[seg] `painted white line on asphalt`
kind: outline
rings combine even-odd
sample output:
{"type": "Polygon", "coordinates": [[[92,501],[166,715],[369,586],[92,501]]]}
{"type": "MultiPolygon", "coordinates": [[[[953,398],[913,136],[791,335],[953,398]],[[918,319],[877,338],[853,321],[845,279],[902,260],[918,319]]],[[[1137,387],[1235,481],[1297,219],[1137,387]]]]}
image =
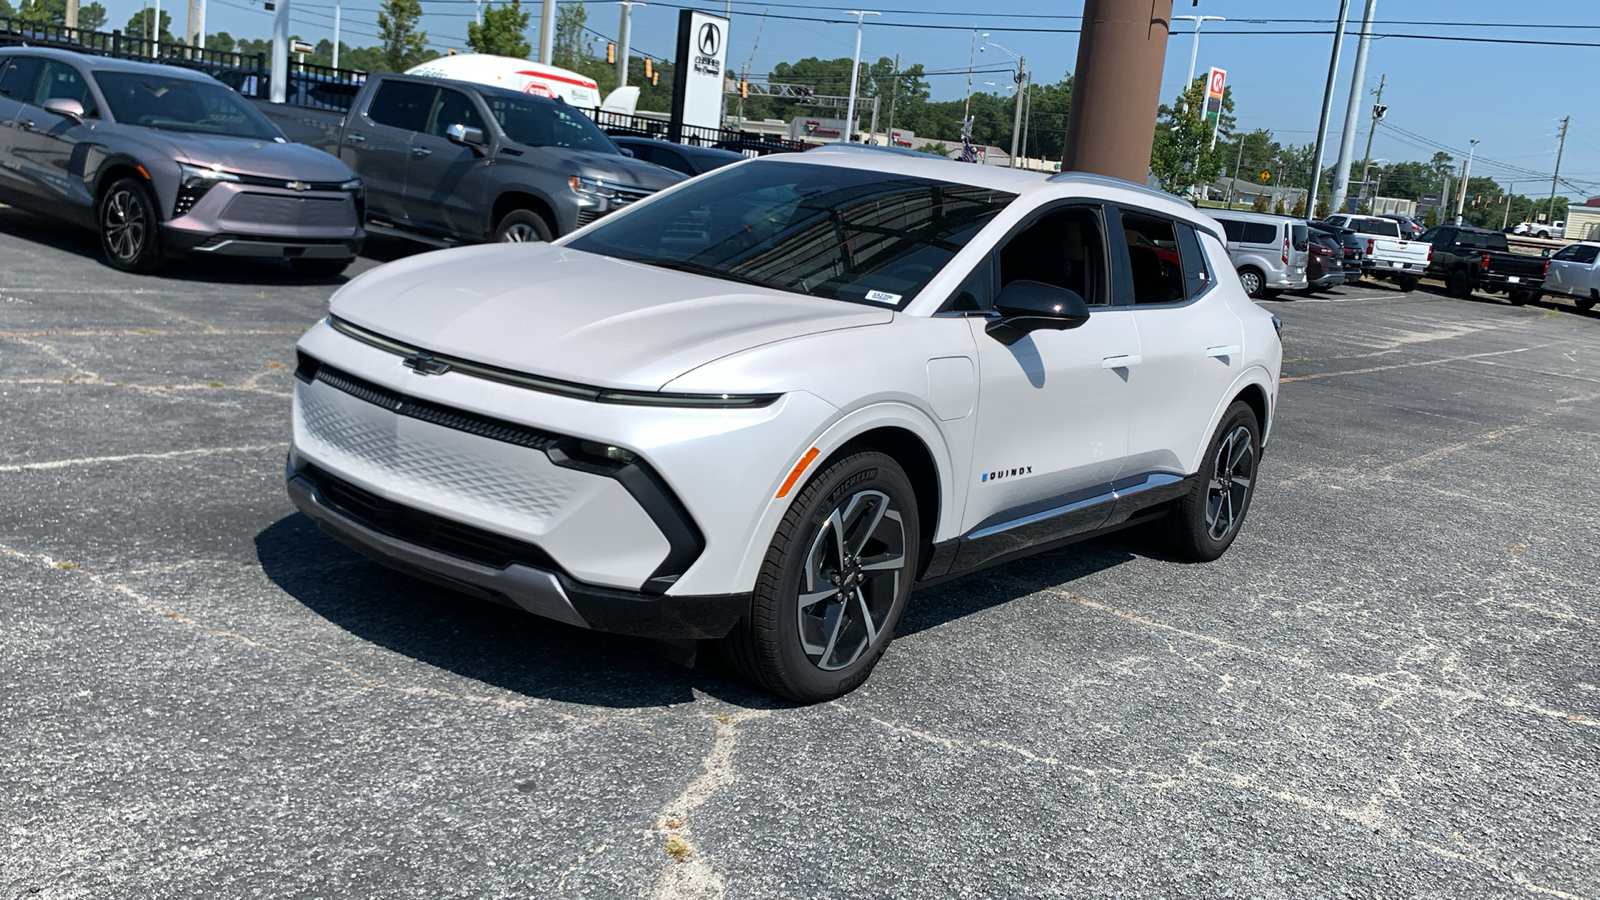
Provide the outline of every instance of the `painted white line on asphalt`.
{"type": "Polygon", "coordinates": [[[1319,379],[1328,377],[1367,374],[1392,370],[1424,366],[1430,366],[1524,352],[1538,348],[1526,347],[1521,348],[1445,358],[1334,372],[1313,373],[1302,375],[1280,377],[1280,383],[1319,379]]]}
{"type": "Polygon", "coordinates": [[[218,448],[202,448],[154,453],[146,453],[58,460],[35,463],[0,465],[0,473],[57,469],[77,466],[137,460],[162,460],[230,453],[246,453],[285,448],[285,444],[279,443],[218,448]]]}

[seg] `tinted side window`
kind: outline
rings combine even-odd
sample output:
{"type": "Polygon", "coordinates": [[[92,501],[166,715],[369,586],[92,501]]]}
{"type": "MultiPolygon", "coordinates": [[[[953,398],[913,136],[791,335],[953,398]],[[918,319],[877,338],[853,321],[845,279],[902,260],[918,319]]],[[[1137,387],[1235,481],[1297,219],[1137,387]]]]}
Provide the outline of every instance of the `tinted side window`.
{"type": "Polygon", "coordinates": [[[1137,304],[1162,304],[1182,301],[1185,297],[1185,283],[1174,222],[1145,215],[1124,213],[1122,219],[1125,238],[1127,242],[1134,297],[1137,304]]]}
{"type": "Polygon", "coordinates": [[[944,305],[941,311],[964,312],[978,312],[987,311],[993,308],[994,280],[994,255],[988,255],[974,270],[944,305]]]}
{"type": "Polygon", "coordinates": [[[379,124],[411,131],[422,131],[437,88],[433,86],[406,82],[391,81],[381,85],[369,105],[366,116],[379,124]]]}
{"type": "Polygon", "coordinates": [[[42,67],[42,60],[37,57],[13,57],[0,78],[0,94],[20,102],[29,102],[32,94],[32,88],[42,67]]]}
{"type": "Polygon", "coordinates": [[[465,94],[458,91],[447,89],[440,89],[437,97],[433,103],[424,129],[428,134],[440,137],[446,137],[446,131],[451,125],[458,124],[483,129],[483,121],[476,108],[465,94]]]}
{"type": "Polygon", "coordinates": [[[58,61],[48,61],[44,67],[43,74],[34,93],[34,104],[42,107],[45,102],[52,99],[67,99],[77,101],[83,106],[85,117],[94,117],[98,114],[93,96],[82,76],[74,67],[58,61]]]}
{"type": "Polygon", "coordinates": [[[676,152],[660,148],[654,148],[651,162],[691,176],[698,174],[686,158],[676,152]]]}
{"type": "Polygon", "coordinates": [[[1573,245],[1562,249],[1553,254],[1551,258],[1560,261],[1578,261],[1579,257],[1579,251],[1583,249],[1582,245],[1573,245]]]}
{"type": "Polygon", "coordinates": [[[1573,262],[1584,264],[1593,264],[1600,255],[1600,247],[1580,245],[1575,248],[1576,251],[1572,257],[1573,262]]]}
{"type": "Polygon", "coordinates": [[[1009,240],[1000,252],[1000,287],[1021,280],[1037,281],[1078,292],[1090,305],[1107,305],[1105,247],[1096,210],[1073,208],[1051,212],[1009,240]]]}
{"type": "Polygon", "coordinates": [[[1276,245],[1279,241],[1278,227],[1269,224],[1252,222],[1244,224],[1242,241],[1246,243],[1276,245]]]}
{"type": "MultiPolygon", "coordinates": [[[[1185,296],[1191,300],[1200,294],[1211,282],[1209,270],[1203,250],[1195,232],[1189,225],[1179,224],[1177,228],[1177,237],[1184,280],[1185,296]]],[[[1331,240],[1323,236],[1322,240],[1331,240]]]]}
{"type": "Polygon", "coordinates": [[[1223,226],[1226,237],[1229,242],[1241,242],[1243,238],[1245,226],[1243,222],[1227,219],[1218,219],[1219,223],[1223,226]]]}

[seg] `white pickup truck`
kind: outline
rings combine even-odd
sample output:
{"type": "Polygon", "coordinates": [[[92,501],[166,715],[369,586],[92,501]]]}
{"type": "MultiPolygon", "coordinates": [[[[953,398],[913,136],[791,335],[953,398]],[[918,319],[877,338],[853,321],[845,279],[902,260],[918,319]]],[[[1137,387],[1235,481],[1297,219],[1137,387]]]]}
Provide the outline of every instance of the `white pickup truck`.
{"type": "Polygon", "coordinates": [[[1537,222],[1523,222],[1514,227],[1512,234],[1554,239],[1565,239],[1564,220],[1551,223],[1537,222]]]}
{"type": "Polygon", "coordinates": [[[1363,261],[1362,276],[1395,281],[1402,290],[1409,292],[1416,287],[1429,264],[1432,250],[1431,243],[1402,239],[1396,220],[1373,216],[1338,214],[1327,217],[1324,222],[1356,232],[1367,241],[1366,255],[1363,261]]]}

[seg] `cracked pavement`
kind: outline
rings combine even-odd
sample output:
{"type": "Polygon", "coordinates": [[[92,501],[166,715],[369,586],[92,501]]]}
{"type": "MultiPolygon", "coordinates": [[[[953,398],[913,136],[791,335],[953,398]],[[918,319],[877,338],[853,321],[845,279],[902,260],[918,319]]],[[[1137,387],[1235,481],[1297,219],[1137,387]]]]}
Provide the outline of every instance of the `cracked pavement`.
{"type": "Polygon", "coordinates": [[[1137,534],[1121,534],[1007,565],[914,595],[895,643],[866,687],[835,703],[793,708],[747,689],[706,653],[692,671],[658,659],[638,640],[593,634],[452,594],[384,570],[325,538],[291,508],[282,486],[294,339],[323,313],[334,284],[295,280],[274,265],[180,264],[167,278],[120,275],[97,262],[94,237],[0,207],[0,842],[0,897],[765,897],[1600,896],[1600,562],[1600,318],[1555,301],[1526,308],[1369,286],[1267,305],[1287,323],[1281,412],[1244,534],[1220,562],[1189,566],[1155,556],[1137,534]]]}

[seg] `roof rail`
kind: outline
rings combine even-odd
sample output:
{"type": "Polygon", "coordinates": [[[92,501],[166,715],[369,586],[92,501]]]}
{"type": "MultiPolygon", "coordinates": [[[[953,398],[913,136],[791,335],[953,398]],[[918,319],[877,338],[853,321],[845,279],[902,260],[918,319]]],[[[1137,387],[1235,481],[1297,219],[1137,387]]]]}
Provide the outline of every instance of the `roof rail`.
{"type": "Polygon", "coordinates": [[[941,159],[949,161],[947,157],[936,154],[906,148],[839,142],[817,146],[806,152],[813,153],[828,152],[884,153],[926,159],[941,159]]]}
{"type": "Polygon", "coordinates": [[[1049,177],[1048,183],[1079,182],[1140,192],[1152,196],[1188,204],[1192,207],[1196,206],[1193,201],[1137,182],[1100,174],[1077,171],[1065,171],[1049,177]]]}

